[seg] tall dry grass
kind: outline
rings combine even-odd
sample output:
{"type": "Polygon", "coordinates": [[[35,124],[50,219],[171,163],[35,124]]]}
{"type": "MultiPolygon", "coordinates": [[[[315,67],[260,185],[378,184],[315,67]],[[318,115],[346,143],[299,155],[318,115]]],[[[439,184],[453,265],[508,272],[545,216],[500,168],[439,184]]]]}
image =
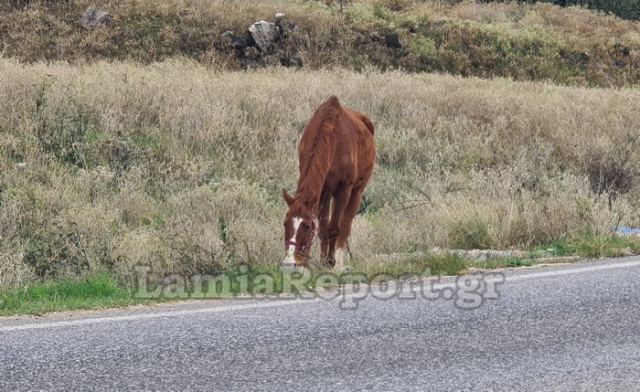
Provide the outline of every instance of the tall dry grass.
{"type": "Polygon", "coordinates": [[[587,233],[607,232],[617,223],[640,224],[638,173],[640,158],[640,92],[636,89],[585,89],[540,83],[471,79],[440,75],[341,71],[298,71],[274,69],[245,72],[219,72],[194,62],[172,61],[145,66],[118,62],[76,66],[64,63],[27,65],[0,59],[0,286],[12,286],[29,281],[106,269],[126,278],[135,264],[151,264],[157,273],[213,273],[240,263],[276,264],[283,253],[281,226],[285,208],[280,196],[281,186],[292,190],[297,179],[296,144],[310,114],[329,94],[337,94],[344,104],[368,114],[376,124],[378,163],[360,214],[356,219],[350,245],[358,266],[365,266],[380,255],[442,247],[521,248],[587,233]],[[630,182],[615,182],[621,175],[630,182]]]}

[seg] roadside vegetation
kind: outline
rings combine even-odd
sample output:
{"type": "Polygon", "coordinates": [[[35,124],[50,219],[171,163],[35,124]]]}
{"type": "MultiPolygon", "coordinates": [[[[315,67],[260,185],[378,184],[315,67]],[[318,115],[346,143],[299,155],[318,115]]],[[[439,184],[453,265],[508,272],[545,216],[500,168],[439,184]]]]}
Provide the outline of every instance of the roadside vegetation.
{"type": "MultiPolygon", "coordinates": [[[[0,239],[0,287],[15,287],[35,281],[82,276],[92,271],[106,270],[126,282],[134,265],[150,265],[155,274],[215,274],[238,264],[271,266],[282,258],[281,228],[284,208],[280,188],[293,189],[297,178],[296,143],[310,114],[329,94],[337,94],[344,104],[368,113],[375,121],[379,164],[355,223],[350,245],[356,267],[363,270],[387,261],[387,255],[430,251],[435,246],[446,249],[528,249],[557,240],[571,242],[580,238],[606,238],[617,225],[640,225],[638,166],[640,158],[638,133],[640,92],[634,89],[589,89],[501,79],[486,80],[429,74],[269,69],[246,72],[216,72],[196,62],[172,61],[149,65],[102,62],[81,66],[62,63],[26,65],[4,59],[0,63],[0,239]]],[[[589,256],[608,254],[595,249],[589,256]]]]}
{"type": "MultiPolygon", "coordinates": [[[[219,299],[238,297],[283,294],[290,297],[291,290],[284,281],[283,274],[289,274],[290,279],[302,279],[300,272],[280,270],[275,263],[271,265],[249,265],[243,264],[231,266],[224,271],[224,277],[229,279],[228,290],[221,283],[221,275],[195,277],[172,275],[159,279],[147,280],[145,275],[141,274],[126,281],[115,277],[112,273],[100,271],[89,272],[82,277],[69,277],[53,280],[28,283],[20,287],[5,289],[0,287],[0,316],[27,315],[43,315],[50,312],[99,309],[140,305],[152,305],[168,301],[206,298],[219,299]],[[259,275],[272,277],[272,285],[263,287],[259,275]],[[248,282],[246,288],[239,282],[248,282]],[[144,293],[139,290],[144,285],[144,293]],[[207,282],[203,279],[214,279],[207,282]]],[[[334,288],[338,284],[375,284],[388,279],[403,281],[429,276],[458,275],[474,272],[517,267],[531,267],[542,263],[546,264],[567,262],[568,256],[592,258],[625,256],[640,253],[640,242],[608,235],[578,237],[571,242],[558,241],[530,250],[527,256],[519,257],[514,256],[492,257],[480,260],[449,252],[413,254],[400,256],[393,262],[386,261],[368,265],[364,271],[356,264],[349,263],[346,271],[335,275],[335,282],[324,280],[328,271],[313,266],[308,279],[301,287],[302,291],[316,292],[334,288]]]]}
{"type": "Polygon", "coordinates": [[[411,72],[440,72],[469,76],[490,77],[499,76],[522,80],[548,80],[564,84],[596,86],[620,86],[637,85],[640,81],[640,22],[627,20],[577,7],[562,8],[551,4],[448,2],[409,0],[367,0],[346,2],[341,12],[337,2],[302,0],[249,1],[195,0],[124,0],[69,0],[57,1],[6,1],[0,7],[0,54],[23,61],[60,60],[79,63],[104,59],[150,63],[178,56],[187,58],[221,69],[241,69],[279,64],[315,69],[333,67],[361,70],[372,67],[381,70],[396,69],[411,72]],[[272,20],[277,12],[282,12],[297,26],[295,32],[301,39],[282,42],[276,54],[247,49],[245,44],[227,42],[222,34],[228,31],[241,37],[250,25],[259,20],[272,20]],[[81,15],[90,4],[111,13],[114,22],[108,26],[85,28],[80,21],[81,15]]]}
{"type": "Polygon", "coordinates": [[[588,258],[640,254],[639,241],[612,235],[619,227],[640,227],[640,23],[575,7],[563,8],[546,4],[366,0],[349,2],[342,11],[321,1],[98,0],[92,3],[113,15],[113,25],[85,29],[78,19],[90,3],[83,0],[53,1],[13,1],[0,5],[0,314],[126,305],[141,302],[132,296],[136,266],[150,267],[150,281],[158,283],[167,276],[215,275],[247,267],[251,273],[272,272],[283,255],[282,224],[285,209],[280,189],[294,190],[297,178],[297,142],[311,113],[328,95],[336,94],[344,104],[368,114],[375,124],[378,148],[377,167],[353,227],[349,267],[368,276],[383,273],[399,276],[424,273],[455,275],[472,269],[525,266],[573,255],[588,258]],[[309,41],[301,45],[266,53],[228,48],[222,39],[242,35],[254,21],[271,18],[281,11],[309,41]],[[477,249],[518,250],[526,253],[478,261],[452,251],[477,249]],[[296,66],[282,67],[282,53],[302,54],[296,66]]]}
{"type": "Polygon", "coordinates": [[[106,275],[102,275],[80,280],[63,280],[55,282],[37,283],[20,288],[0,290],[0,316],[23,314],[41,315],[48,312],[84,309],[93,309],[124,306],[143,301],[132,298],[131,293],[120,285],[112,278],[106,275]]]}

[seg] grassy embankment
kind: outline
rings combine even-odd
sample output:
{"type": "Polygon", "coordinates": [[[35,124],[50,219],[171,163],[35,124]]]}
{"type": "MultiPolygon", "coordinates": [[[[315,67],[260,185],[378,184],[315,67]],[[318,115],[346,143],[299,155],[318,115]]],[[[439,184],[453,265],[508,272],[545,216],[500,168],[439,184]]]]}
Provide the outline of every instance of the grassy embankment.
{"type": "MultiPolygon", "coordinates": [[[[236,296],[244,296],[248,293],[265,294],[289,293],[291,290],[284,288],[283,279],[276,267],[266,268],[253,266],[242,272],[250,283],[247,291],[238,284],[240,276],[237,272],[226,271],[230,283],[228,292],[212,281],[202,284],[186,281],[184,286],[172,281],[161,284],[151,282],[146,291],[158,294],[153,296],[141,295],[136,285],[125,284],[108,273],[100,272],[87,275],[80,279],[65,278],[54,281],[31,283],[19,288],[0,290],[0,316],[25,314],[34,315],[42,315],[49,312],[120,307],[141,304],[151,304],[173,300],[205,298],[232,298],[236,296]],[[256,290],[255,285],[259,274],[266,274],[274,278],[272,289],[256,290]]],[[[487,269],[530,266],[536,265],[540,249],[529,252],[529,257],[506,257],[489,259],[481,262],[469,260],[452,254],[405,257],[400,263],[377,265],[370,269],[363,275],[346,273],[340,280],[345,283],[367,282],[384,277],[393,279],[425,276],[425,274],[434,275],[454,275],[464,273],[468,267],[487,269]]],[[[582,238],[572,243],[561,241],[550,244],[541,250],[554,256],[579,255],[584,257],[617,256],[630,250],[637,253],[640,249],[638,242],[606,236],[595,238],[582,238]]],[[[314,270],[309,281],[302,286],[309,290],[317,290],[320,284],[325,288],[336,287],[331,283],[318,283],[323,271],[314,270]]]]}
{"type": "Polygon", "coordinates": [[[0,128],[4,136],[0,145],[0,242],[1,286],[8,287],[105,270],[127,283],[134,265],[151,265],[155,274],[214,274],[242,263],[268,269],[283,255],[280,230],[284,207],[279,191],[282,186],[293,189],[296,179],[295,143],[310,113],[328,94],[338,94],[344,103],[370,114],[377,126],[378,167],[355,225],[351,243],[355,268],[367,271],[398,270],[397,257],[385,256],[441,248],[530,248],[561,240],[588,256],[619,254],[623,249],[608,234],[613,225],[639,223],[638,144],[638,90],[587,89],[538,83],[472,79],[438,75],[370,72],[264,70],[247,73],[216,72],[196,63],[170,62],[145,66],[120,63],[99,63],[82,67],[63,64],[26,66],[10,61],[0,61],[0,128]]]}
{"type": "MultiPolygon", "coordinates": [[[[432,247],[511,249],[549,249],[552,255],[576,254],[592,257],[638,252],[637,242],[611,237],[610,228],[619,224],[639,225],[640,94],[636,88],[608,89],[557,86],[549,83],[489,80],[397,71],[383,73],[368,66],[361,72],[339,68],[319,70],[266,69],[240,73],[223,70],[234,62],[205,60],[218,58],[214,48],[208,56],[184,53],[171,43],[167,52],[155,52],[157,35],[141,32],[146,41],[116,41],[118,52],[101,51],[73,40],[79,37],[108,46],[111,29],[80,33],[53,20],[59,13],[43,16],[48,6],[40,5],[1,15],[4,54],[26,60],[57,58],[78,62],[99,58],[129,59],[123,62],[21,64],[14,60],[0,60],[0,282],[6,313],[138,302],[124,289],[133,283],[132,267],[150,265],[155,279],[168,274],[214,274],[246,264],[256,271],[270,271],[282,255],[281,228],[284,206],[279,191],[282,186],[293,189],[296,177],[295,143],[310,113],[327,95],[337,94],[345,104],[369,114],[376,124],[379,154],[376,172],[355,225],[351,245],[354,269],[368,272],[412,273],[429,267],[435,272],[454,274],[468,267],[468,262],[457,257],[429,255],[432,247]],[[59,300],[65,280],[94,283],[105,272],[114,289],[107,289],[109,301],[59,300]],[[53,28],[46,44],[28,44],[45,38],[40,29],[11,29],[12,23],[42,23],[42,19],[66,32],[65,39],[53,28]],[[178,54],[194,57],[148,65],[137,64],[178,54]],[[26,298],[49,298],[36,310],[26,298]],[[136,52],[131,45],[136,42],[146,50],[136,52]]],[[[423,13],[432,15],[438,26],[469,26],[492,33],[479,41],[497,50],[492,37],[520,38],[526,29],[544,29],[546,35],[582,51],[588,41],[597,47],[616,34],[632,46],[639,25],[574,9],[560,10],[547,5],[525,6],[510,4],[441,6],[413,4],[399,12],[375,3],[358,3],[341,17],[329,9],[306,2],[285,2],[254,6],[239,2],[244,12],[227,13],[228,24],[213,23],[217,29],[244,28],[248,22],[282,9],[303,24],[327,18],[353,28],[355,15],[368,21],[365,25],[394,24],[407,48],[429,35],[401,30],[400,19],[423,13]],[[596,26],[600,34],[591,34],[586,26],[596,26]]],[[[571,84],[624,84],[637,69],[622,74],[612,68],[598,68],[607,77],[600,80],[589,66],[579,78],[510,71],[500,65],[505,56],[485,52],[496,61],[473,62],[473,73],[447,67],[452,73],[542,78],[571,84]]],[[[131,11],[173,13],[173,2],[155,8],[143,1],[107,4],[120,24],[131,11]]],[[[203,18],[225,3],[194,3],[197,10],[180,17],[203,18]]],[[[330,63],[358,68],[370,64],[387,69],[374,59],[345,63],[335,57],[330,63]]],[[[526,258],[487,262],[486,267],[530,264],[526,258]]],[[[322,66],[318,51],[306,54],[311,68],[322,66]]],[[[469,59],[474,57],[473,35],[464,29],[469,59]]],[[[515,71],[538,60],[527,59],[507,62],[515,71]]],[[[70,1],[69,20],[86,4],[70,1]]],[[[350,60],[359,56],[345,39],[344,50],[350,60]]],[[[319,23],[313,39],[324,36],[319,23]]],[[[435,45],[438,54],[448,47],[463,47],[435,45]]],[[[86,291],[71,289],[68,298],[86,291]]],[[[555,65],[544,68],[554,72],[563,68],[555,65]]],[[[526,49],[532,55],[551,52],[526,49]]],[[[147,14],[140,20],[157,21],[147,14]]],[[[426,56],[419,63],[431,64],[426,56]]]]}

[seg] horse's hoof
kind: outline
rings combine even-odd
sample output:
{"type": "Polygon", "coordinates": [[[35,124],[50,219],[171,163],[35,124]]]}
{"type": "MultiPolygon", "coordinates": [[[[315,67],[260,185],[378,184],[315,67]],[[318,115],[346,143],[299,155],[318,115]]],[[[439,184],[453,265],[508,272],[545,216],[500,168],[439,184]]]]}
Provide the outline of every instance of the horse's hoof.
{"type": "Polygon", "coordinates": [[[321,261],[321,265],[326,268],[332,269],[335,265],[335,261],[333,259],[327,258],[323,258],[321,261]]]}

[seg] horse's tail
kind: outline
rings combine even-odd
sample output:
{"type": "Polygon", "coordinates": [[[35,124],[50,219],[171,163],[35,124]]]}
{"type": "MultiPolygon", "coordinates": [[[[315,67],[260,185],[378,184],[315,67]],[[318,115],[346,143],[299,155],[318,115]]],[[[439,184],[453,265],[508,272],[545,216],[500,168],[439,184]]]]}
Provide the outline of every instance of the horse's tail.
{"type": "Polygon", "coordinates": [[[372,122],[366,115],[362,115],[362,117],[361,119],[368,129],[372,136],[375,135],[375,130],[372,122]]]}

